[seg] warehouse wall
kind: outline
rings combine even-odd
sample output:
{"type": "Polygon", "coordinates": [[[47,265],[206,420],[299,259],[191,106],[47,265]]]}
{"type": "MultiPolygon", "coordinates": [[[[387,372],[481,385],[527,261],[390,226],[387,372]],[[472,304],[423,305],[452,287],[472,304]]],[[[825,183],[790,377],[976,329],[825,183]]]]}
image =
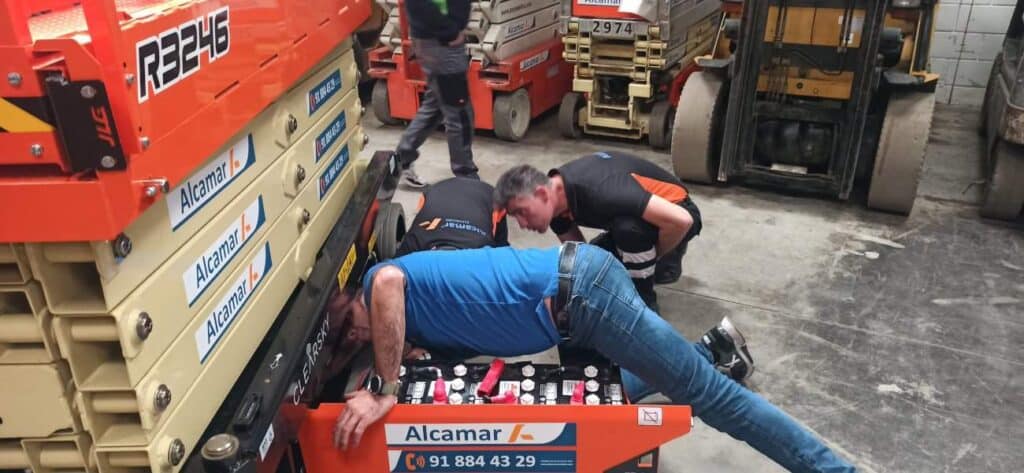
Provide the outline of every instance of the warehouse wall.
{"type": "Polygon", "coordinates": [[[936,91],[937,102],[980,106],[994,57],[1000,49],[1003,37],[1017,0],[941,0],[939,8],[931,53],[931,69],[942,76],[936,91]]]}

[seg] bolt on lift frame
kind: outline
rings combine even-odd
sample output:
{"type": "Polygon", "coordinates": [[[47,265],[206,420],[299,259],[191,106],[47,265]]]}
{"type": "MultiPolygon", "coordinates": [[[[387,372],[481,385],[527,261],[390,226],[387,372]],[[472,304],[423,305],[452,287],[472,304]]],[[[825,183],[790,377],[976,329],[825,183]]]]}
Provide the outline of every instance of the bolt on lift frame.
{"type": "Polygon", "coordinates": [[[4,65],[0,82],[0,222],[0,242],[87,241],[110,240],[158,199],[161,192],[179,183],[357,28],[370,14],[371,0],[275,0],[256,2],[225,0],[0,0],[0,64],[4,65]]]}

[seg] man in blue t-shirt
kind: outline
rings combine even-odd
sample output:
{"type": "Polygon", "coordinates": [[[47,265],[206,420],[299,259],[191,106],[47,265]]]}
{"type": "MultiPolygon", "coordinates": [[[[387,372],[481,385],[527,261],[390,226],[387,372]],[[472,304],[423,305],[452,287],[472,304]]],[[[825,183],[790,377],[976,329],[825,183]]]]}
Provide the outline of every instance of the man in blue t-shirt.
{"type": "MultiPolygon", "coordinates": [[[[365,277],[362,293],[353,304],[353,329],[373,345],[376,371],[383,379],[372,393],[364,389],[348,396],[347,404],[335,427],[335,443],[344,449],[357,446],[366,428],[384,416],[397,402],[398,380],[404,342],[451,352],[512,356],[538,352],[557,345],[563,336],[568,336],[572,345],[595,350],[620,366],[632,377],[626,394],[635,399],[638,393],[660,391],[676,403],[691,405],[694,414],[713,427],[747,443],[787,469],[798,472],[848,472],[856,470],[823,445],[821,441],[772,404],[716,370],[713,361],[717,355],[704,343],[688,343],[677,331],[644,304],[622,264],[607,251],[591,245],[567,243],[560,247],[541,249],[486,248],[471,250],[418,252],[373,266],[365,277]]],[[[723,327],[722,337],[737,355],[748,356],[741,335],[732,327],[723,327]]]]}

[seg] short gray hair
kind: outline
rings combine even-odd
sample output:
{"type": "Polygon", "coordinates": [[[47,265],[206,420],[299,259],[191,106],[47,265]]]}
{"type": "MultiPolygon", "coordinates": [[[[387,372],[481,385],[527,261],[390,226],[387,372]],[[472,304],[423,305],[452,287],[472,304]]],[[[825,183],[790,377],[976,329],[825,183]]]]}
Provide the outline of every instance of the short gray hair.
{"type": "Polygon", "coordinates": [[[494,193],[494,205],[503,209],[507,207],[509,201],[514,198],[531,194],[539,186],[546,186],[549,182],[548,176],[533,166],[523,164],[516,166],[503,173],[496,183],[494,193]]]}

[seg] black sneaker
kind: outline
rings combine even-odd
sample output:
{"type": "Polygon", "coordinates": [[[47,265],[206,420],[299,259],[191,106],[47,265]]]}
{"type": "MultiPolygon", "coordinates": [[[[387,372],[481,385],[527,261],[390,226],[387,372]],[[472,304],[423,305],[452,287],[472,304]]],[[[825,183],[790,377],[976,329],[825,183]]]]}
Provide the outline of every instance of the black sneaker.
{"type": "Polygon", "coordinates": [[[675,283],[681,278],[681,268],[672,266],[658,266],[656,269],[654,278],[655,280],[655,284],[662,285],[675,283]]]}
{"type": "Polygon", "coordinates": [[[746,346],[745,338],[726,316],[720,323],[702,336],[701,342],[712,352],[717,369],[738,382],[743,382],[754,373],[754,363],[751,355],[746,346]]]}

